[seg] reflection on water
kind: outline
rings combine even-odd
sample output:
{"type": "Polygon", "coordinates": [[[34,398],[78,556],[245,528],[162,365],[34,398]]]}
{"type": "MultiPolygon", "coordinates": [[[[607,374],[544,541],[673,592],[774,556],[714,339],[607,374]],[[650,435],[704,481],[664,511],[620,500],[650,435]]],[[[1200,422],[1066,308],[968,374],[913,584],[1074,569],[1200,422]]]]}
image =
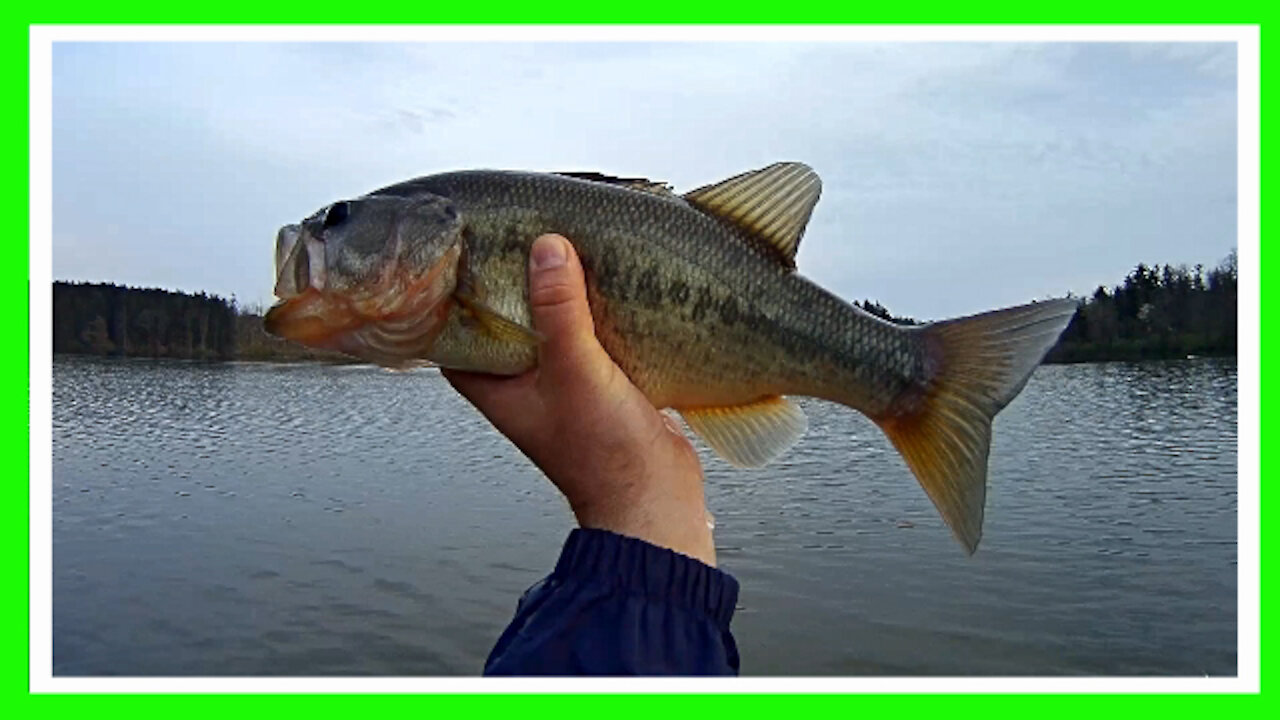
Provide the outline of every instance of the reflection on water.
{"type": "MultiPolygon", "coordinates": [[[[53,378],[53,649],[56,674],[397,674],[476,674],[523,590],[549,571],[572,518],[555,490],[433,372],[392,373],[366,367],[164,363],[58,357],[53,378]]],[[[805,400],[810,432],[780,463],[755,471],[733,470],[703,451],[721,565],[743,585],[734,627],[748,674],[1234,674],[1236,670],[1236,369],[1234,361],[1045,366],[996,421],[984,538],[976,556],[965,556],[889,444],[868,420],[837,406],[805,400]]]]}

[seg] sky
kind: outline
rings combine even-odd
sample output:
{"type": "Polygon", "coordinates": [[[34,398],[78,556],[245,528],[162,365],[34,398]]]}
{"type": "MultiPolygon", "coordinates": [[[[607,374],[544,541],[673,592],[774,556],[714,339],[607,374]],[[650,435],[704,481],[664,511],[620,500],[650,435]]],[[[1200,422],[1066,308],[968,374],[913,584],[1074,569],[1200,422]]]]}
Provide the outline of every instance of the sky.
{"type": "Polygon", "coordinates": [[[410,178],[455,169],[582,170],[667,181],[683,191],[781,160],[806,162],[823,178],[823,192],[796,259],[800,273],[850,301],[871,298],[898,315],[937,320],[1117,284],[1139,262],[1216,266],[1237,244],[1237,53],[1232,43],[440,43],[57,43],[52,70],[53,277],[234,296],[241,305],[272,304],[275,231],[332,202],[410,178]]]}

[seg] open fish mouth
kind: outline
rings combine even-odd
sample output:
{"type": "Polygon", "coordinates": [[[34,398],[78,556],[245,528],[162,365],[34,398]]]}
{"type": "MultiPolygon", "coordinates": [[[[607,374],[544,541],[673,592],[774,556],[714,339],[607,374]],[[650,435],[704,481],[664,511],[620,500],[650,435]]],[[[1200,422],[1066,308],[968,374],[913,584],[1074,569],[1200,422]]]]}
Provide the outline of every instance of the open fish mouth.
{"type": "Polygon", "coordinates": [[[276,281],[274,292],[277,297],[288,300],[311,288],[323,289],[325,281],[324,246],[321,241],[304,232],[300,225],[288,225],[281,228],[277,236],[275,259],[276,281]]]}
{"type": "Polygon", "coordinates": [[[406,366],[425,355],[443,329],[449,315],[460,248],[452,247],[424,271],[416,272],[393,261],[387,263],[374,282],[362,284],[349,291],[332,287],[326,272],[324,244],[298,225],[283,226],[277,236],[275,295],[281,300],[268,311],[263,321],[268,333],[309,346],[338,351],[390,366],[406,366]]]}

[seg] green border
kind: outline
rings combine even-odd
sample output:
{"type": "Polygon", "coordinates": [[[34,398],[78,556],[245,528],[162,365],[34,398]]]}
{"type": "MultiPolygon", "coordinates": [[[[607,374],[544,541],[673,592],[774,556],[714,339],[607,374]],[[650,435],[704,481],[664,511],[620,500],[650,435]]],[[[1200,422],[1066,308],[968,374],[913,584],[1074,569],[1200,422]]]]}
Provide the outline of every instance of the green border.
{"type": "MultiPolygon", "coordinates": [[[[28,662],[29,534],[29,487],[18,482],[18,468],[29,470],[29,303],[29,252],[27,243],[21,244],[11,261],[0,266],[0,309],[15,321],[6,323],[5,347],[0,357],[3,380],[0,389],[4,409],[1,430],[4,466],[12,469],[12,479],[5,484],[0,504],[5,515],[0,523],[0,547],[4,548],[0,577],[10,578],[10,591],[0,596],[4,621],[0,626],[0,646],[10,650],[3,655],[3,699],[9,702],[20,689],[25,695],[28,662]]],[[[5,141],[0,146],[0,163],[4,167],[5,195],[29,208],[27,189],[28,123],[27,32],[26,25],[5,21],[0,32],[0,65],[13,102],[0,117],[5,141]]],[[[24,237],[29,237],[26,213],[15,223],[24,237]]],[[[19,703],[0,702],[1,707],[19,703]]]]}
{"type": "MultiPolygon", "coordinates": [[[[9,141],[2,145],[10,198],[27,199],[27,35],[30,23],[122,23],[213,22],[292,23],[311,20],[327,22],[686,22],[690,23],[921,22],[1009,23],[1014,22],[1204,23],[1263,24],[1263,3],[1215,3],[1210,5],[1123,7],[1113,2],[1089,2],[1051,7],[1020,3],[977,8],[961,3],[944,4],[796,6],[652,2],[642,6],[572,0],[551,6],[522,3],[486,3],[476,8],[400,3],[373,5],[322,3],[266,5],[234,1],[215,5],[147,4],[124,9],[108,3],[60,3],[54,10],[6,11],[2,48],[5,77],[20,99],[3,115],[9,141]]],[[[237,713],[295,712],[350,717],[397,710],[516,716],[563,714],[568,697],[558,696],[493,695],[389,696],[309,696],[29,695],[27,597],[28,564],[16,549],[28,547],[28,493],[12,482],[4,506],[9,516],[3,524],[7,576],[14,578],[3,595],[7,619],[0,640],[5,648],[3,706],[11,717],[94,716],[164,717],[237,713]]],[[[877,714],[983,712],[983,716],[1078,715],[1082,712],[1166,716],[1222,714],[1263,715],[1266,693],[1247,696],[1056,695],[898,696],[634,696],[618,697],[572,696],[571,709],[606,712],[615,717],[651,718],[660,711],[778,717],[811,713],[852,711],[877,714]]],[[[30,467],[27,449],[29,406],[22,394],[29,380],[27,335],[17,331],[18,321],[4,335],[11,347],[3,355],[5,422],[6,467],[30,467]]],[[[8,277],[0,285],[0,306],[15,317],[28,317],[28,247],[3,266],[8,277]]],[[[1263,52],[1263,77],[1272,77],[1273,59],[1263,52]]]]}

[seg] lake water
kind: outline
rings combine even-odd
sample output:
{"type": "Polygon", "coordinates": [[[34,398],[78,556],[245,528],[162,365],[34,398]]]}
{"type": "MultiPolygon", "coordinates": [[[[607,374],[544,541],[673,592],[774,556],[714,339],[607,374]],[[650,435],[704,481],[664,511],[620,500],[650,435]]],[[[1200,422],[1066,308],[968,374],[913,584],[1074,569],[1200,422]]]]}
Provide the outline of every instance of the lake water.
{"type": "MultiPolygon", "coordinates": [[[[433,371],[392,373],[365,366],[214,365],[57,357],[52,376],[53,671],[59,675],[476,675],[524,589],[550,571],[573,520],[559,494],[433,371]]],[[[995,423],[984,539],[976,555],[966,557],[884,436],[864,417],[838,406],[804,400],[810,432],[781,462],[757,471],[734,470],[702,449],[721,567],[737,577],[743,588],[733,625],[745,674],[792,675],[1136,675],[1235,675],[1237,664],[1237,380],[1234,360],[1042,367],[995,423]]]]}

